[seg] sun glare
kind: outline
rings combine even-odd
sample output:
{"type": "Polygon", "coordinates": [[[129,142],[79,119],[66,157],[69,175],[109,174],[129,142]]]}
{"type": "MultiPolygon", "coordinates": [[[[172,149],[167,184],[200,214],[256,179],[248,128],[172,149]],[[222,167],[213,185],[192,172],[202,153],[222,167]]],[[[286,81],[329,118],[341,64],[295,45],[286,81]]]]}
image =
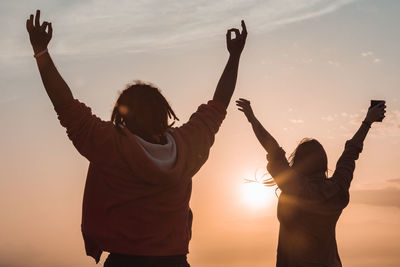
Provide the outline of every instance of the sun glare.
{"type": "Polygon", "coordinates": [[[275,189],[272,187],[267,187],[260,183],[256,182],[249,182],[243,184],[241,188],[242,194],[242,199],[244,203],[247,206],[251,208],[256,209],[266,208],[276,203],[276,196],[274,192],[275,189]]]}

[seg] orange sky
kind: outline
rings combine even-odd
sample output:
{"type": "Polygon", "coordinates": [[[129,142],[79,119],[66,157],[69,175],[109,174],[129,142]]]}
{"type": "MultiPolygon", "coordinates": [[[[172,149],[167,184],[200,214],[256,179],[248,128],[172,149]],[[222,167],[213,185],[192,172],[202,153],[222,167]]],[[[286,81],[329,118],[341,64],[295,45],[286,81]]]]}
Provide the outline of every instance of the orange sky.
{"type": "MultiPolygon", "coordinates": [[[[0,75],[2,95],[0,101],[0,120],[2,127],[0,146],[1,177],[0,196],[0,266],[95,266],[94,261],[85,255],[80,230],[81,203],[88,162],[76,152],[58,121],[41,83],[24,26],[26,17],[37,8],[53,21],[54,36],[49,49],[59,69],[77,98],[89,105],[98,116],[108,120],[119,91],[129,82],[136,79],[152,82],[159,86],[183,123],[197,107],[211,97],[228,56],[225,47],[225,29],[238,26],[241,18],[246,20],[249,32],[248,42],[242,57],[237,86],[233,99],[244,97],[252,100],[254,110],[262,123],[274,135],[289,154],[303,137],[316,137],[328,152],[329,168],[333,170],[346,140],[352,136],[362,119],[371,99],[387,99],[388,115],[384,123],[375,125],[367,138],[364,150],[358,162],[351,190],[351,201],[338,222],[337,237],[340,255],[345,267],[400,266],[400,168],[398,162],[400,158],[400,59],[398,34],[400,3],[395,0],[313,1],[271,1],[261,4],[256,1],[220,1],[218,5],[211,1],[193,5],[176,1],[160,6],[157,0],[143,4],[123,2],[112,6],[106,1],[30,1],[20,6],[14,0],[0,3],[0,20],[10,26],[1,28],[0,75]]],[[[266,164],[265,153],[257,142],[245,118],[232,104],[217,136],[208,161],[195,177],[191,205],[194,212],[193,236],[190,246],[189,260],[192,266],[222,267],[251,266],[274,266],[279,225],[276,217],[276,198],[272,188],[255,189],[266,195],[250,200],[244,179],[253,177],[254,172],[262,173],[266,164]]]]}

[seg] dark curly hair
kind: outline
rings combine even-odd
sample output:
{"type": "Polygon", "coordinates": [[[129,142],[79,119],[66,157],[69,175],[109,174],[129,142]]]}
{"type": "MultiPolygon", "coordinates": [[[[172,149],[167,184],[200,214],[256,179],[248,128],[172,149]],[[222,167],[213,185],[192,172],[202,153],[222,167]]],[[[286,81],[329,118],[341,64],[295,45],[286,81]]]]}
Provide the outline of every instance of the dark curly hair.
{"type": "Polygon", "coordinates": [[[122,125],[135,134],[147,141],[154,142],[154,136],[159,137],[156,139],[164,140],[164,134],[178,119],[167,101],[158,88],[151,84],[140,81],[136,81],[133,83],[128,85],[126,89],[122,91],[115,105],[111,116],[111,120],[119,131],[122,125]],[[168,122],[169,118],[174,120],[170,125],[168,122]]]}

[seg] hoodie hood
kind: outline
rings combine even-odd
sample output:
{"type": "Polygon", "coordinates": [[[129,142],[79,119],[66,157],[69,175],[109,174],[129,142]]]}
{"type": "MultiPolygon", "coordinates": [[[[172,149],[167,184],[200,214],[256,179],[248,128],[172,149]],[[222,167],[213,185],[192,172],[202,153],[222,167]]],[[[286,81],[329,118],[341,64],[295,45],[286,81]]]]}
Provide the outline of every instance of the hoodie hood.
{"type": "Polygon", "coordinates": [[[165,134],[167,142],[166,144],[157,144],[151,143],[147,141],[136,135],[134,135],[138,142],[149,159],[156,165],[161,169],[166,170],[171,170],[174,165],[176,161],[177,157],[177,152],[176,143],[174,139],[171,134],[167,133],[165,134]]]}
{"type": "Polygon", "coordinates": [[[176,135],[172,132],[170,133],[166,133],[167,143],[163,145],[150,143],[138,136],[131,133],[126,127],[122,128],[125,135],[121,138],[126,140],[122,141],[120,146],[121,154],[131,170],[133,175],[148,184],[172,184],[179,181],[183,175],[184,169],[182,159],[178,156],[184,152],[178,153],[181,148],[179,146],[176,135]]]}

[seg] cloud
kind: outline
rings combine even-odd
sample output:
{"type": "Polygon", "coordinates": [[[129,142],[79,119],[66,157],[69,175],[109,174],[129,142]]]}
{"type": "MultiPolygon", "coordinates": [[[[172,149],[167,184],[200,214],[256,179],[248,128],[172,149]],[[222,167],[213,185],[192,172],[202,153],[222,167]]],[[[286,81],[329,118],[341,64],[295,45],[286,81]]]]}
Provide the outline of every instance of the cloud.
{"type": "Polygon", "coordinates": [[[327,115],[329,116],[322,117],[320,118],[324,121],[331,122],[335,120],[335,117],[331,115],[327,115]]]}
{"type": "MultiPolygon", "coordinates": [[[[42,18],[53,21],[54,35],[52,47],[56,53],[66,55],[96,55],[100,53],[126,53],[181,46],[197,45],[196,41],[201,43],[208,42],[216,36],[224,36],[226,29],[235,26],[239,26],[242,17],[248,22],[249,32],[266,32],[285,25],[321,16],[336,11],[342,7],[361,0],[273,0],[269,1],[257,0],[238,1],[224,0],[219,1],[197,0],[180,1],[174,0],[166,2],[162,0],[133,1],[123,0],[117,2],[104,0],[66,1],[61,3],[57,1],[43,0],[40,6],[47,7],[42,12],[42,18]]],[[[0,52],[0,58],[13,58],[17,56],[31,56],[31,51],[27,49],[27,33],[20,28],[25,18],[21,18],[21,14],[26,11],[26,18],[29,12],[34,12],[34,3],[28,2],[21,10],[19,1],[10,1],[6,4],[0,4],[2,8],[0,21],[11,26],[0,28],[0,34],[7,37],[1,41],[4,46],[0,52]]]]}
{"type": "Polygon", "coordinates": [[[336,67],[340,66],[340,62],[332,60],[330,60],[329,59],[328,64],[336,67]]]}
{"type": "Polygon", "coordinates": [[[361,55],[363,57],[367,57],[372,56],[375,54],[371,51],[367,51],[369,52],[362,52],[361,55]]]}
{"type": "MultiPolygon", "coordinates": [[[[375,138],[400,137],[400,110],[391,110],[389,109],[385,115],[386,116],[382,123],[375,123],[373,126],[369,135],[375,138]]],[[[339,128],[346,131],[350,128],[353,128],[360,125],[368,110],[360,110],[359,112],[350,114],[345,112],[340,113],[340,117],[338,114],[334,114],[321,117],[321,120],[328,122],[337,121],[341,120],[342,124],[339,128]],[[346,126],[353,125],[350,127],[346,126]]]]}
{"type": "Polygon", "coordinates": [[[296,124],[300,124],[304,123],[304,120],[298,119],[291,119],[290,122],[296,124]]]}
{"type": "Polygon", "coordinates": [[[381,58],[375,57],[373,56],[375,55],[374,52],[370,51],[366,51],[368,52],[362,52],[360,55],[365,58],[373,58],[373,61],[372,62],[376,64],[380,63],[382,60],[381,58]]]}
{"type": "Polygon", "coordinates": [[[400,185],[400,178],[395,178],[397,179],[389,179],[388,182],[398,184],[400,185]]]}
{"type": "Polygon", "coordinates": [[[351,191],[350,195],[351,203],[355,203],[371,205],[376,206],[390,206],[400,208],[400,188],[389,187],[384,189],[374,190],[359,190],[351,191]]]}

